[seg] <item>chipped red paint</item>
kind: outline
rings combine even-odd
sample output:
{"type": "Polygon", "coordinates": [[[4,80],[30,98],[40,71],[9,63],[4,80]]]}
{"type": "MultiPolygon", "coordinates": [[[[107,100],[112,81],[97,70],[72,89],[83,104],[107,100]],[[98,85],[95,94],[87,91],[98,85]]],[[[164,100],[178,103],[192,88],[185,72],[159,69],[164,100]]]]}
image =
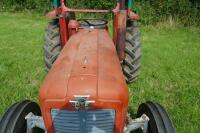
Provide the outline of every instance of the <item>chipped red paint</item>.
{"type": "Polygon", "coordinates": [[[68,39],[67,25],[67,22],[65,17],[63,14],[63,16],[59,18],[60,29],[61,39],[62,46],[63,48],[66,43],[68,39]]]}
{"type": "Polygon", "coordinates": [[[79,28],[79,23],[75,20],[69,20],[68,28],[69,36],[70,38],[70,36],[75,34],[75,32],[76,34],[79,28]]]}
{"type": "Polygon", "coordinates": [[[128,11],[127,9],[128,15],[128,17],[133,20],[140,20],[140,16],[129,9],[128,11]]]}
{"type": "Polygon", "coordinates": [[[114,39],[113,37],[114,44],[117,48],[117,44],[118,32],[118,19],[119,13],[117,13],[114,15],[113,28],[114,26],[113,31],[114,39]]]}
{"type": "Polygon", "coordinates": [[[127,11],[125,10],[120,10],[120,12],[118,16],[118,30],[117,34],[118,32],[117,43],[117,50],[118,56],[120,61],[123,61],[125,57],[125,43],[126,29],[127,15],[127,11]]]}
{"type": "Polygon", "coordinates": [[[105,29],[80,29],[79,32],[70,37],[52,68],[49,72],[42,85],[40,89],[39,95],[39,99],[41,107],[42,113],[48,133],[54,133],[53,125],[50,112],[51,108],[57,108],[61,109],[74,110],[74,107],[68,102],[74,99],[74,95],[90,95],[90,100],[94,100],[95,102],[90,110],[103,109],[114,109],[116,112],[114,131],[116,133],[123,133],[128,105],[128,90],[121,68],[116,50],[112,40],[108,33],[105,29]]]}
{"type": "Polygon", "coordinates": [[[125,10],[125,0],[120,0],[113,10],[100,10],[78,9],[73,9],[66,7],[64,0],[60,0],[61,6],[53,11],[49,12],[47,16],[50,18],[59,18],[59,22],[62,46],[63,50],[45,79],[40,90],[39,96],[42,112],[47,130],[48,133],[54,133],[50,110],[52,108],[56,108],[74,110],[74,109],[68,101],[74,99],[73,95],[83,95],[87,94],[91,95],[90,99],[96,101],[94,105],[91,109],[111,108],[116,110],[116,118],[114,126],[114,133],[123,133],[128,105],[128,91],[121,68],[120,62],[124,57],[125,44],[123,44],[125,38],[126,24],[127,16],[131,19],[138,20],[139,16],[130,10],[125,10]],[[106,13],[113,13],[113,41],[109,36],[107,28],[103,29],[80,29],[74,18],[67,18],[66,15],[75,12],[106,13]],[[87,64],[83,64],[85,59],[87,59],[87,64]]]}

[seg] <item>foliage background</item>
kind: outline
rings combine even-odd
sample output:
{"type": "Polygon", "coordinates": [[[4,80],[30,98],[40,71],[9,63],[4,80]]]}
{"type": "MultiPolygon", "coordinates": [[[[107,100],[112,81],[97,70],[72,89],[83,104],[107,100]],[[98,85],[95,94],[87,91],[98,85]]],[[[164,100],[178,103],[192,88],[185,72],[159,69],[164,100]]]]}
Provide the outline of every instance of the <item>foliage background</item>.
{"type": "MultiPolygon", "coordinates": [[[[157,101],[165,106],[175,125],[177,133],[198,133],[200,130],[200,124],[199,120],[200,116],[199,110],[200,100],[199,79],[200,67],[200,28],[195,26],[200,26],[200,0],[135,0],[133,9],[142,16],[141,23],[146,26],[141,26],[142,40],[143,47],[142,66],[141,74],[138,81],[134,84],[129,85],[130,93],[130,108],[132,113],[136,112],[139,104],[148,100],[157,101]]],[[[46,74],[44,68],[42,47],[43,41],[44,27],[46,27],[47,20],[43,16],[51,8],[50,0],[0,0],[0,24],[0,99],[0,118],[10,105],[20,100],[29,99],[36,101],[38,100],[38,90],[46,74]],[[12,13],[14,12],[21,12],[19,13],[12,13]]],[[[109,8],[113,7],[113,2],[109,0],[70,0],[70,4],[75,5],[81,8],[109,8]]]]}
{"type": "MultiPolygon", "coordinates": [[[[200,22],[200,0],[134,0],[133,10],[134,10],[139,13],[142,17],[141,23],[144,24],[154,24],[158,22],[168,21],[172,22],[174,21],[185,26],[198,26],[200,25],[199,20],[200,22]]],[[[24,11],[35,12],[46,13],[51,7],[50,0],[1,0],[0,3],[0,11],[24,11]]],[[[79,7],[84,8],[112,8],[113,6],[113,1],[107,0],[70,0],[69,4],[74,4],[79,7]]]]}
{"type": "MultiPolygon", "coordinates": [[[[200,129],[200,124],[199,120],[200,116],[200,107],[199,109],[200,101],[200,56],[200,28],[196,27],[187,27],[177,26],[159,25],[150,25],[144,26],[143,24],[140,28],[142,36],[142,62],[141,73],[137,82],[129,85],[129,102],[131,114],[136,113],[139,104],[146,101],[156,101],[164,106],[172,119],[178,133],[199,133],[200,129]]],[[[45,30],[44,30],[47,25],[47,20],[43,15],[30,13],[12,13],[4,12],[0,14],[0,106],[0,119],[11,104],[26,99],[38,101],[38,92],[41,84],[45,77],[46,73],[43,61],[43,43],[44,45],[43,37],[45,30]]]]}

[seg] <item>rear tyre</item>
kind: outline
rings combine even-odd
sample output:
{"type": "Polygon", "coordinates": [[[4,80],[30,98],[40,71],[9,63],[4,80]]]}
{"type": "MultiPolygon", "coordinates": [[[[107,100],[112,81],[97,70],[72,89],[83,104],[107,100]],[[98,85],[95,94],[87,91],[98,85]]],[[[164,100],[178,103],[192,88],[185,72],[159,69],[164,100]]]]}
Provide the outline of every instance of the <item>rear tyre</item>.
{"type": "MultiPolygon", "coordinates": [[[[25,116],[29,114],[31,112],[36,115],[40,116],[41,114],[40,108],[39,107],[36,103],[26,100],[21,102],[13,104],[7,111],[3,116],[0,122],[0,133],[26,133],[27,131],[27,126],[25,116]]],[[[44,131],[43,130],[38,128],[34,128],[33,133],[44,133],[44,131]]]]}
{"type": "Polygon", "coordinates": [[[47,28],[46,33],[44,37],[45,44],[44,47],[44,60],[47,72],[48,71],[49,71],[60,53],[62,48],[61,45],[60,31],[59,24],[59,20],[57,19],[55,19],[50,22],[49,23],[47,28]]]}
{"type": "Polygon", "coordinates": [[[139,74],[139,70],[141,65],[140,62],[141,53],[141,49],[140,34],[139,29],[137,25],[137,22],[128,20],[127,25],[126,33],[125,50],[125,59],[123,60],[122,67],[125,78],[127,83],[131,83],[135,81],[137,78],[139,74]]]}
{"type": "MultiPolygon", "coordinates": [[[[175,133],[175,129],[172,122],[170,118],[165,110],[160,104],[152,102],[145,102],[147,103],[142,103],[139,107],[137,114],[138,118],[139,117],[143,114],[146,114],[149,118],[150,120],[148,124],[148,133],[175,133]]],[[[140,133],[141,131],[142,130],[137,130],[137,133],[140,133]]]]}

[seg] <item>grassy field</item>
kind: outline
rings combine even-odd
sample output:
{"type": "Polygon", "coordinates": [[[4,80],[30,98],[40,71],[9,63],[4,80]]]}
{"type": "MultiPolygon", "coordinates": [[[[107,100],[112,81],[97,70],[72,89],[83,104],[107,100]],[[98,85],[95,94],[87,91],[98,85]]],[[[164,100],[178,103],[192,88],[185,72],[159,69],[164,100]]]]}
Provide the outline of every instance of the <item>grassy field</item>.
{"type": "MultiPolygon", "coordinates": [[[[143,44],[142,49],[143,54],[142,59],[142,64],[141,75],[137,82],[134,84],[129,85],[130,93],[130,105],[132,110],[136,111],[139,104],[147,100],[157,101],[164,105],[172,118],[176,127],[177,133],[199,133],[200,129],[200,51],[200,29],[193,27],[189,28],[175,27],[171,27],[164,25],[159,26],[149,26],[141,27],[143,44]]],[[[37,101],[37,93],[42,81],[44,78],[46,73],[44,69],[42,48],[43,42],[43,35],[47,20],[43,17],[36,15],[0,13],[0,106],[0,117],[8,107],[8,106],[17,101],[25,99],[29,99],[37,101]]]]}

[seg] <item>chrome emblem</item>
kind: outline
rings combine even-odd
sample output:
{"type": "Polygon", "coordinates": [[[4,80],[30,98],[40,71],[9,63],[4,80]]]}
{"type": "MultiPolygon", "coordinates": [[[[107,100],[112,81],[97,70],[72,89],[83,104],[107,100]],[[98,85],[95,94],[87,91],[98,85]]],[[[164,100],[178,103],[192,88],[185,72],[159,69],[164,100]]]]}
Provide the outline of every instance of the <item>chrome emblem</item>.
{"type": "Polygon", "coordinates": [[[91,108],[91,106],[96,102],[94,101],[87,101],[87,99],[91,96],[89,95],[74,95],[75,101],[69,100],[71,101],[69,101],[72,106],[73,106],[78,110],[80,110],[82,108],[83,109],[87,109],[91,108]]]}

